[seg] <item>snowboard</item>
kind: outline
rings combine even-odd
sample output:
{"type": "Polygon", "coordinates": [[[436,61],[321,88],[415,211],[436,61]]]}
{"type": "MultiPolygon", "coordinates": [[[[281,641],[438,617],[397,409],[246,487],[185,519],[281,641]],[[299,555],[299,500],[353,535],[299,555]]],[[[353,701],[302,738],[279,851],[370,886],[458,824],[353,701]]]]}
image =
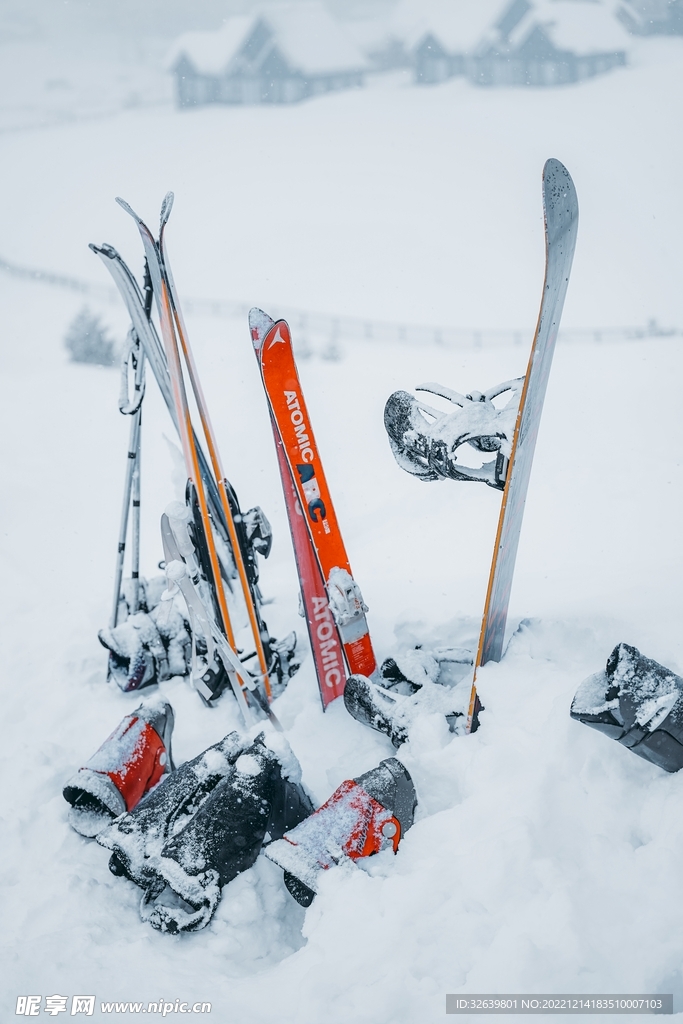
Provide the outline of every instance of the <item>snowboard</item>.
{"type": "Polygon", "coordinates": [[[496,535],[475,666],[468,717],[467,730],[471,730],[476,698],[476,670],[490,661],[499,661],[502,656],[506,623],[515,565],[538,430],[573,259],[578,225],[578,205],[575,187],[569,172],[558,160],[549,159],[544,166],[542,184],[546,260],[542,301],[519,405],[496,535]]]}

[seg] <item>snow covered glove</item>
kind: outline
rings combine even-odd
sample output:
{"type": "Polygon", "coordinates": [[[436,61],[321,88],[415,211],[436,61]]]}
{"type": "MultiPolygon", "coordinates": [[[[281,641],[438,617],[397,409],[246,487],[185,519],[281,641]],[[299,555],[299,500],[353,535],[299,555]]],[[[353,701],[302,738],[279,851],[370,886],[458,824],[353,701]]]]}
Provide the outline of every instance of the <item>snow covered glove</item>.
{"type": "Polygon", "coordinates": [[[188,623],[173,602],[167,601],[159,604],[148,613],[140,611],[130,616],[123,622],[112,629],[106,628],[99,631],[98,637],[103,646],[109,650],[109,674],[125,693],[163,681],[176,675],[184,676],[189,672],[191,657],[191,640],[188,623]]]}
{"type": "Polygon", "coordinates": [[[87,837],[94,837],[117,816],[136,807],[142,797],[159,782],[166,773],[172,772],[171,738],[174,722],[174,715],[170,704],[160,699],[153,699],[143,703],[130,715],[126,716],[117,728],[64,788],[63,795],[70,805],[69,822],[76,831],[87,837]]]}
{"type": "Polygon", "coordinates": [[[381,761],[379,766],[355,779],[344,781],[324,805],[299,825],[266,847],[264,855],[284,869],[286,886],[294,898],[303,906],[309,906],[317,892],[321,873],[345,859],[357,860],[390,848],[395,852],[403,835],[413,824],[417,798],[410,774],[396,758],[381,761]]]}
{"type": "Polygon", "coordinates": [[[125,875],[145,890],[141,905],[141,916],[159,930],[172,932],[199,930],[209,922],[219,902],[222,886],[253,865],[266,838],[278,838],[313,812],[313,805],[300,784],[300,769],[290,750],[277,752],[265,745],[263,734],[249,745],[233,732],[192,761],[180,767],[130,814],[122,816],[97,838],[100,844],[111,851],[110,870],[125,875]]]}
{"type": "Polygon", "coordinates": [[[385,405],[384,421],[391,449],[399,466],[425,482],[444,479],[481,481],[497,489],[503,489],[523,382],[522,378],[505,382],[484,392],[474,392],[465,396],[435,383],[422,384],[416,390],[429,392],[445,398],[455,406],[454,411],[445,413],[433,408],[404,391],[394,392],[385,405]],[[495,456],[476,469],[457,459],[457,449],[466,444],[480,453],[491,453],[495,456]],[[502,408],[494,405],[493,399],[510,391],[507,403],[502,408]]]}
{"type": "Polygon", "coordinates": [[[683,767],[683,679],[656,662],[643,656],[636,648],[625,644],[618,644],[607,661],[606,670],[590,676],[580,686],[573,700],[570,713],[572,718],[597,729],[631,749],[635,753],[669,772],[675,772],[683,767]]]}

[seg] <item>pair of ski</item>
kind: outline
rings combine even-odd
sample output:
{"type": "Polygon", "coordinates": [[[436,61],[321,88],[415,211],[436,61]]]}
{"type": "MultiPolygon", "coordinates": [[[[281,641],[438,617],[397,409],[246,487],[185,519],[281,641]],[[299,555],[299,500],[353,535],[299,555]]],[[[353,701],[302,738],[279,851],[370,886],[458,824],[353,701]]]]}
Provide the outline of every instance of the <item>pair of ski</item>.
{"type": "MultiPolygon", "coordinates": [[[[275,674],[278,653],[260,613],[260,599],[253,535],[258,535],[260,522],[250,523],[252,538],[247,535],[247,526],[233,490],[223,472],[215,437],[195,364],[169,264],[164,233],[174,198],[169,192],[162,206],[158,241],[145,224],[122,199],[117,202],[135,219],[143,242],[147,266],[157,307],[163,342],[162,346],[136,281],[113,246],[90,246],[107,264],[128,309],[134,331],[153,370],[181,440],[188,478],[188,498],[195,513],[194,532],[197,543],[198,564],[193,568],[189,552],[194,545],[181,516],[163,517],[162,530],[166,556],[174,554],[173,581],[184,594],[192,622],[205,639],[209,656],[216,652],[248,725],[263,712],[273,717],[268,708],[272,696],[271,673],[275,674]],[[239,577],[259,667],[257,675],[248,672],[238,654],[226,593],[231,574],[239,577]],[[193,427],[184,376],[188,375],[210,457],[207,461],[193,427]]],[[[199,677],[193,683],[208,702],[219,694],[199,677]]],[[[267,545],[264,529],[260,538],[267,545]]]]}
{"type": "MultiPolygon", "coordinates": [[[[289,329],[285,321],[274,322],[261,310],[251,310],[250,329],[268,399],[277,454],[300,581],[304,610],[324,708],[343,692],[345,680],[340,675],[339,655],[342,651],[349,670],[382,685],[364,613],[366,609],[352,575],[298,378],[289,329]]],[[[465,728],[468,733],[477,727],[479,704],[476,687],[477,670],[488,662],[501,659],[515,564],[538,429],[573,258],[578,220],[578,204],[571,176],[559,161],[550,159],[543,168],[543,197],[546,261],[543,294],[527,370],[521,392],[508,464],[477,653],[474,662],[465,728]]]]}

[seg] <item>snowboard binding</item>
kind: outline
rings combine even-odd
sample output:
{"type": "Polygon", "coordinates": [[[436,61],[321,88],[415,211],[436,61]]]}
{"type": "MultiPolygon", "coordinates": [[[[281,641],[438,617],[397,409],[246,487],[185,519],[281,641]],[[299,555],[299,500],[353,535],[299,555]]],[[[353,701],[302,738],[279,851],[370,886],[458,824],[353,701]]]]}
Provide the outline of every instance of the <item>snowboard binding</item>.
{"type": "Polygon", "coordinates": [[[473,392],[465,396],[435,383],[422,384],[416,390],[429,392],[448,400],[456,409],[446,413],[433,408],[404,391],[397,391],[390,396],[385,406],[384,421],[391,449],[399,466],[424,482],[446,479],[479,481],[497,489],[504,489],[524,377],[504,382],[484,392],[473,392]],[[458,461],[458,449],[467,444],[481,454],[493,454],[494,458],[484,462],[478,469],[458,461]],[[495,406],[493,399],[510,392],[506,405],[495,406]]]}
{"type": "Polygon", "coordinates": [[[580,686],[571,705],[570,714],[572,718],[600,731],[624,745],[638,755],[669,772],[675,772],[683,768],[683,679],[655,661],[644,656],[634,647],[623,643],[616,646],[608,659],[605,671],[589,676],[580,686]]]}
{"type": "Polygon", "coordinates": [[[130,715],[126,716],[114,731],[64,788],[63,795],[70,805],[69,822],[76,831],[87,837],[93,837],[119,815],[135,808],[145,793],[152,789],[167,774],[174,770],[171,749],[174,715],[170,704],[159,699],[153,699],[142,704],[130,715]]]}

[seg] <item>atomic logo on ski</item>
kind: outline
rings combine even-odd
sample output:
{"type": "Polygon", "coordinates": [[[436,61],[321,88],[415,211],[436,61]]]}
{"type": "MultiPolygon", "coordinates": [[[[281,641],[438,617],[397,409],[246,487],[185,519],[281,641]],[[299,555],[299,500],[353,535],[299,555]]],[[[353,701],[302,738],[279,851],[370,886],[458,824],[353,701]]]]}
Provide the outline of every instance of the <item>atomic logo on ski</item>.
{"type": "Polygon", "coordinates": [[[340,657],[340,645],[337,638],[338,634],[332,615],[327,597],[320,597],[313,594],[312,596],[314,619],[317,624],[315,628],[315,634],[319,644],[319,648],[322,659],[325,685],[333,689],[344,683],[345,675],[340,657]]]}
{"type": "MultiPolygon", "coordinates": [[[[311,432],[306,423],[299,398],[295,391],[284,391],[284,395],[290,415],[290,420],[293,427],[300,456],[304,464],[296,464],[296,469],[304,496],[308,513],[314,523],[322,521],[326,533],[330,533],[330,527],[326,521],[327,517],[326,505],[321,498],[320,490],[312,463],[315,459],[315,455],[310,438],[311,432]]],[[[285,342],[278,331],[272,342],[285,342]]]]}

